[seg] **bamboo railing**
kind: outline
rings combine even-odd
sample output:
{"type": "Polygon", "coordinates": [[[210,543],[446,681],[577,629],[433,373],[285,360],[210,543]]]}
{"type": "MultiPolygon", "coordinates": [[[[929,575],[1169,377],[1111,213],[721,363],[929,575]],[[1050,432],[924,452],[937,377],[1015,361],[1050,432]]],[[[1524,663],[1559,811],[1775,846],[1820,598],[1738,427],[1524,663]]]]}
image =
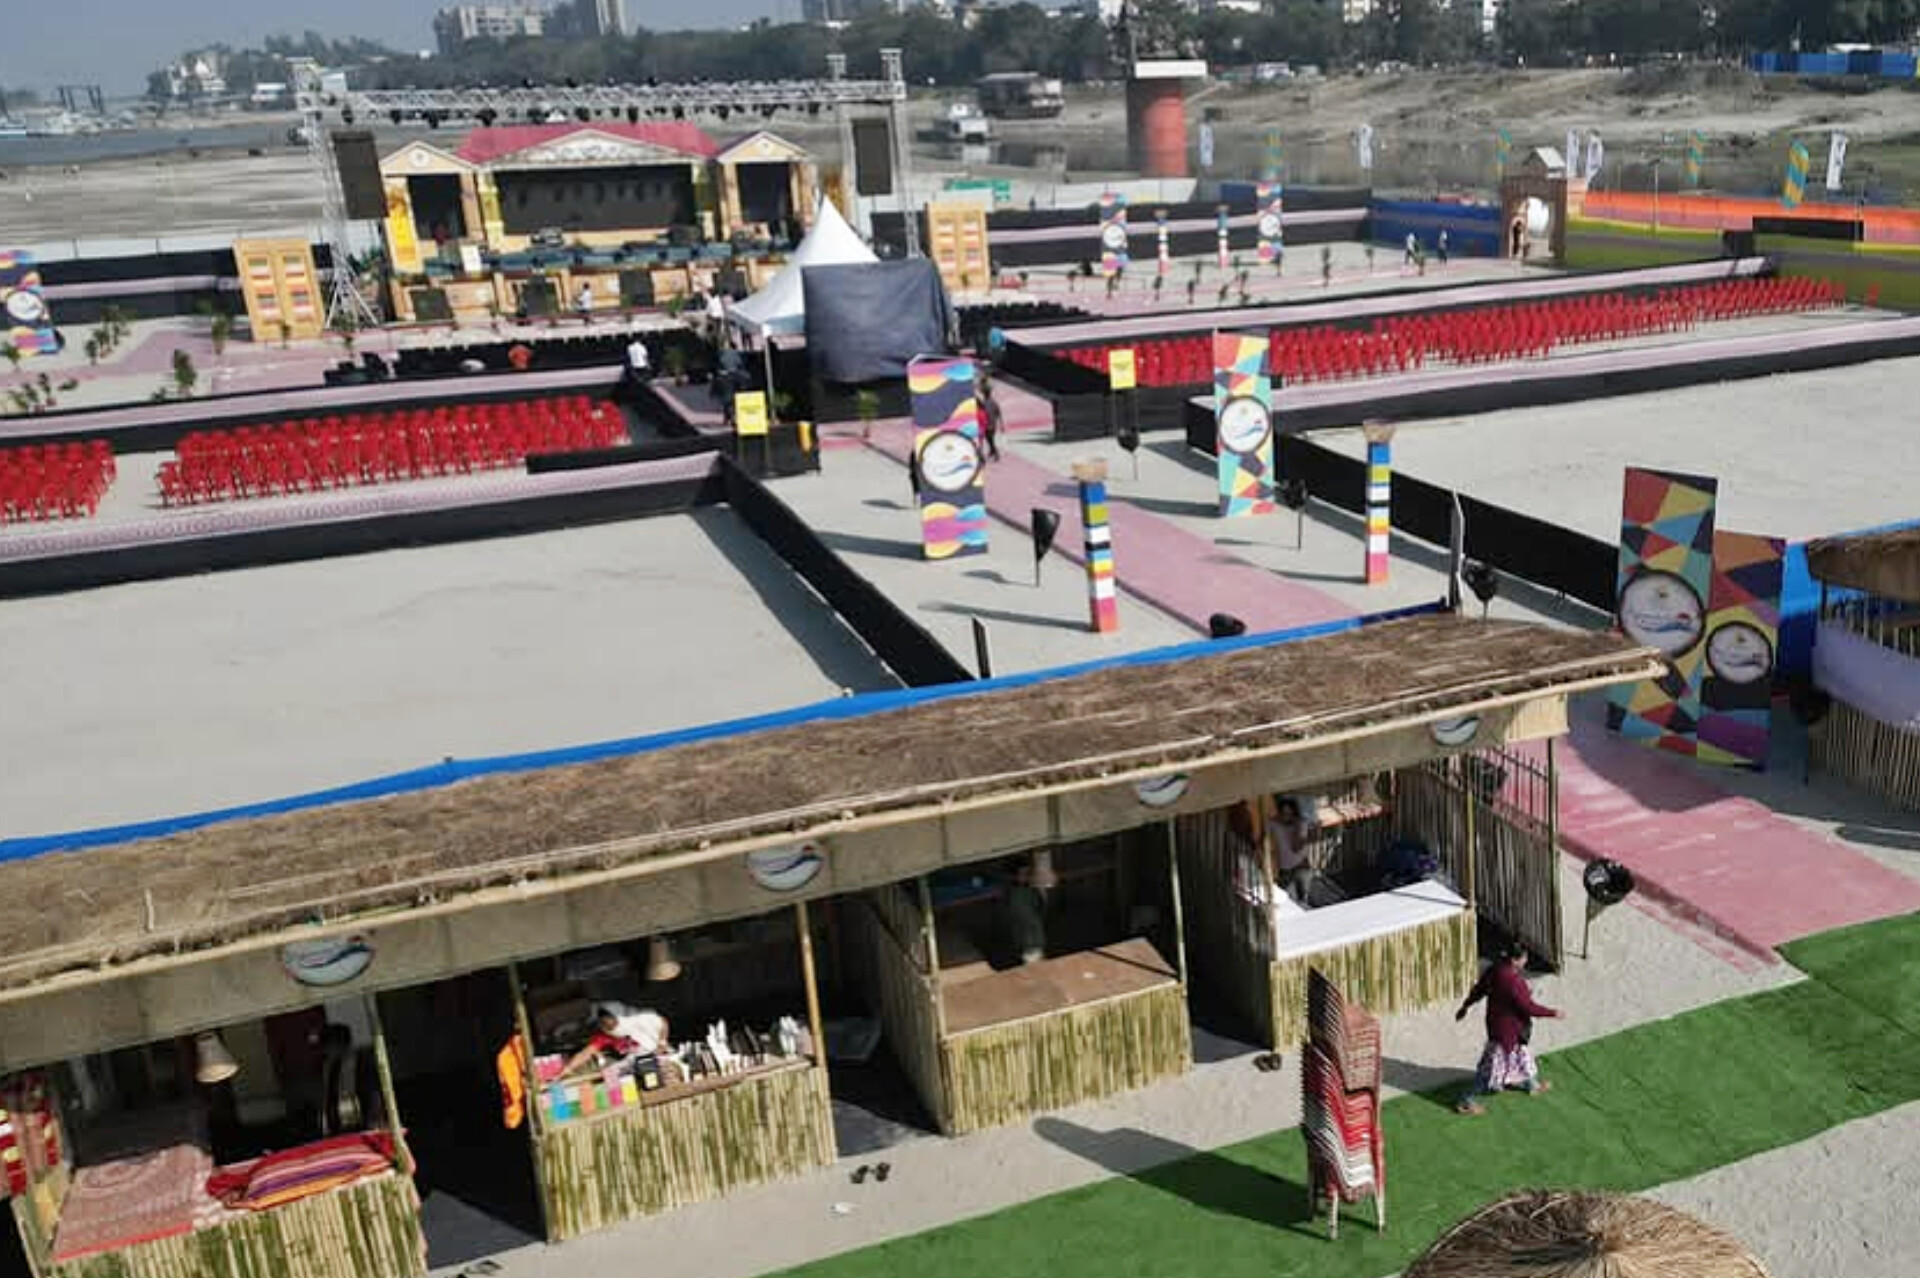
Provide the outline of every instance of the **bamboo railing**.
{"type": "Polygon", "coordinates": [[[1809,734],[1811,760],[1815,767],[1902,808],[1920,810],[1920,733],[1906,731],[1881,722],[1836,699],[1828,715],[1809,734]]]}
{"type": "Polygon", "coordinates": [[[950,1135],[971,1132],[1143,1086],[1187,1072],[1193,1058],[1184,986],[1171,980],[1166,985],[950,1036],[941,1043],[942,1061],[949,1088],[949,1113],[943,1127],[950,1135]]]}
{"type": "Polygon", "coordinates": [[[420,1202],[411,1178],[387,1173],[266,1211],[240,1215],[182,1235],[149,1241],[56,1265],[37,1267],[40,1278],[417,1278],[427,1272],[426,1247],[420,1224],[420,1202]]]}
{"type": "Polygon", "coordinates": [[[836,1156],[825,1067],[797,1061],[790,1066],[740,1077],[724,1086],[652,1105],[633,1106],[547,1128],[535,1141],[551,1241],[559,1241],[627,1220],[722,1196],[747,1186],[798,1175],[830,1164],[836,1156]]]}

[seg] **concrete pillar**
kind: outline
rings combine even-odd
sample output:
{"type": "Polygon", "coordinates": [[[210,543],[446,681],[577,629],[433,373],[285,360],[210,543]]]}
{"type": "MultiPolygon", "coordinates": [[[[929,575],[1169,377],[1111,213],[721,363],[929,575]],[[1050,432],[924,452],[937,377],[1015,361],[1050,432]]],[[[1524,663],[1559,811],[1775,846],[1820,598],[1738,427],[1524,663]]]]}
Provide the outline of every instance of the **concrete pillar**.
{"type": "Polygon", "coordinates": [[[1147,178],[1183,178],[1188,176],[1184,92],[1182,80],[1174,76],[1139,78],[1140,69],[1153,64],[1142,64],[1127,84],[1128,130],[1130,166],[1147,178]]]}

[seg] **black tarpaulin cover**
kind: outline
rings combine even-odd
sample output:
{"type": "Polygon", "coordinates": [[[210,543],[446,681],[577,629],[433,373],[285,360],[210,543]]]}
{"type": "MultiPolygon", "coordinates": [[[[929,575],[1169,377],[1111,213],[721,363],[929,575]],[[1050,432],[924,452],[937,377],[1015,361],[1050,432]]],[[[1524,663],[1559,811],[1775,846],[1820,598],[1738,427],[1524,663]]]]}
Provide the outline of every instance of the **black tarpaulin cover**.
{"type": "Polygon", "coordinates": [[[809,266],[802,271],[808,357],[816,378],[837,383],[860,383],[905,377],[908,362],[916,356],[948,353],[950,305],[934,264],[926,258],[860,264],[809,266]]]}

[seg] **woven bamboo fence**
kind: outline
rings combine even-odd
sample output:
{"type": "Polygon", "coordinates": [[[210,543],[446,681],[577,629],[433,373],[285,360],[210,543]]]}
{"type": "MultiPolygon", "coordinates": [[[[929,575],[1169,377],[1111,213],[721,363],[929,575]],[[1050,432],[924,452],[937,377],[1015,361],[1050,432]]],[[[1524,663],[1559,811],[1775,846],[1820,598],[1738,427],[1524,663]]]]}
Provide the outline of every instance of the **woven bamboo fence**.
{"type": "Polygon", "coordinates": [[[146,1242],[57,1265],[37,1267],[41,1278],[417,1278],[427,1272],[426,1247],[420,1224],[418,1196],[411,1178],[389,1173],[269,1210],[236,1217],[186,1234],[146,1242]]]}
{"type": "Polygon", "coordinates": [[[796,1064],[765,1073],[743,1076],[729,1085],[652,1105],[624,1108],[548,1128],[536,1141],[551,1240],[558,1241],[624,1221],[723,1196],[747,1186],[801,1174],[832,1163],[836,1156],[825,1068],[809,1064],[796,1064]]]}
{"type": "Polygon", "coordinates": [[[1810,733],[1811,756],[1815,767],[1902,808],[1920,810],[1920,734],[1887,725],[1836,699],[1828,716],[1810,733]]]}
{"type": "Polygon", "coordinates": [[[1552,780],[1543,764],[1501,748],[1439,759],[1397,775],[1393,820],[1399,834],[1416,836],[1432,848],[1456,884],[1466,891],[1467,807],[1471,801],[1473,846],[1472,896],[1477,912],[1524,942],[1530,951],[1557,969],[1564,957],[1558,857],[1550,822],[1552,780]]]}
{"type": "Polygon", "coordinates": [[[1180,818],[1176,823],[1189,964],[1195,984],[1201,984],[1260,1039],[1271,1034],[1271,961],[1273,941],[1270,911],[1237,888],[1236,884],[1259,885],[1265,874],[1250,846],[1234,832],[1225,809],[1180,818]]]}
{"type": "Polygon", "coordinates": [[[1378,1015],[1410,1011],[1461,1000],[1471,987],[1478,971],[1476,915],[1465,908],[1429,923],[1350,944],[1275,962],[1271,967],[1273,1046],[1284,1049],[1306,1039],[1307,992],[1309,972],[1317,968],[1350,998],[1378,1015]]]}
{"type": "Polygon", "coordinates": [[[898,886],[889,886],[852,899],[846,912],[849,936],[865,998],[881,1023],[887,1044],[938,1127],[945,1129],[946,1098],[940,1051],[937,992],[925,970],[925,930],[918,907],[898,886]]]}
{"type": "Polygon", "coordinates": [[[1143,1086],[1187,1072],[1192,1056],[1185,990],[1177,981],[1166,985],[948,1037],[941,1045],[950,1109],[944,1128],[950,1135],[971,1132],[1143,1086]]]}

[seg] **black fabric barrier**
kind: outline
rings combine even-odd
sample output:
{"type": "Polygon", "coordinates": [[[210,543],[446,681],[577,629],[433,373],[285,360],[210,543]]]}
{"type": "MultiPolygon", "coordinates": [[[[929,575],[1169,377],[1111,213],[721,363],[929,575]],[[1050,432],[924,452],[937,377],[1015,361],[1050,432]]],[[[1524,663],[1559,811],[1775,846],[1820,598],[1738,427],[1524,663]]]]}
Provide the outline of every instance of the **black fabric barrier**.
{"type": "Polygon", "coordinates": [[[818,535],[771,491],[731,461],[723,460],[720,467],[725,499],[732,510],[827,602],[894,674],[910,687],[921,687],[972,681],[974,676],[929,633],[825,544],[818,535]]]}
{"type": "Polygon", "coordinates": [[[1754,216],[1751,228],[1756,236],[1783,235],[1804,238],[1848,242],[1858,242],[1864,240],[1864,222],[1858,219],[1777,216],[1754,216]]]}
{"type": "Polygon", "coordinates": [[[85,335],[75,330],[101,323],[110,307],[131,319],[158,319],[201,314],[208,308],[231,310],[240,304],[236,297],[217,288],[185,290],[141,290],[103,296],[52,300],[50,304],[56,324],[67,333],[69,341],[84,344],[85,335]]]}
{"type": "Polygon", "coordinates": [[[719,440],[698,436],[694,438],[671,438],[575,452],[534,454],[526,457],[526,473],[535,474],[602,468],[720,451],[719,440]]]}
{"type": "Polygon", "coordinates": [[[237,278],[237,265],[231,249],[198,251],[157,253],[134,256],[91,258],[40,262],[38,267],[45,285],[92,284],[182,276],[212,275],[227,278],[237,278]]]}
{"type": "Polygon", "coordinates": [[[382,551],[400,547],[477,540],[677,512],[721,501],[723,490],[716,472],[704,478],[640,485],[603,492],[549,496],[512,502],[273,529],[0,564],[0,598],[55,593],[130,582],[382,551]]]}

